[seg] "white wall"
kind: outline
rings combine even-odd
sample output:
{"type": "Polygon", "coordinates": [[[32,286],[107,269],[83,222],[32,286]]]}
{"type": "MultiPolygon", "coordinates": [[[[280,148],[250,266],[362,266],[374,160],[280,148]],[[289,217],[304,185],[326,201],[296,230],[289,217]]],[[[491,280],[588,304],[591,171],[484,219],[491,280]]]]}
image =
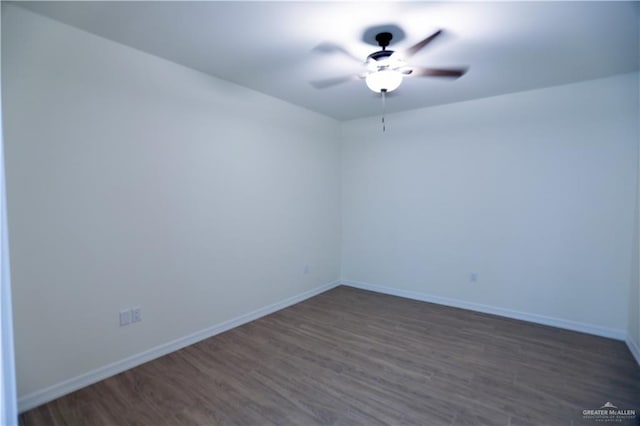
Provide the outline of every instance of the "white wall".
{"type": "MultiPolygon", "coordinates": [[[[635,239],[633,247],[632,279],[631,280],[629,298],[629,311],[628,334],[627,342],[638,362],[640,365],[640,148],[638,154],[638,166],[636,208],[635,239]]],[[[640,105],[637,120],[637,124],[640,129],[640,105]]],[[[637,15],[638,25],[640,28],[640,14],[637,15]]],[[[638,60],[640,65],[640,50],[638,53],[638,60]]]]}
{"type": "Polygon", "coordinates": [[[628,306],[638,153],[638,75],[632,74],[402,113],[387,117],[387,134],[382,134],[378,117],[343,123],[343,241],[342,274],[345,279],[587,325],[610,335],[625,336],[628,324],[628,306]],[[470,272],[478,273],[478,283],[470,283],[470,272]]]}
{"type": "MultiPolygon", "coordinates": [[[[638,209],[638,205],[636,205],[636,220],[634,236],[634,241],[632,253],[632,266],[629,297],[628,335],[627,342],[638,362],[640,365],[640,213],[638,209]]],[[[640,199],[640,192],[637,197],[640,199]]]]}
{"type": "Polygon", "coordinates": [[[14,291],[18,393],[22,397],[177,338],[339,279],[340,192],[339,127],[336,121],[10,6],[3,5],[2,71],[11,253],[14,291]],[[144,321],[125,327],[118,327],[118,310],[141,305],[144,321]],[[310,265],[310,274],[304,274],[304,264],[310,265]]]}
{"type": "MultiPolygon", "coordinates": [[[[4,146],[2,127],[2,123],[0,120],[0,424],[8,426],[18,425],[17,397],[16,384],[14,346],[13,318],[9,256],[7,215],[6,196],[5,173],[4,146]]],[[[0,59],[0,80],[1,78],[1,57],[0,59]]],[[[0,26],[0,46],[1,44],[1,24],[0,26]]],[[[0,117],[2,108],[0,101],[0,117]]]]}
{"type": "MultiPolygon", "coordinates": [[[[628,332],[627,342],[638,362],[640,365],[640,149],[638,155],[638,174],[636,200],[634,241],[632,255],[632,267],[629,297],[629,309],[628,332]]],[[[640,127],[640,106],[636,124],[640,127]]]]}

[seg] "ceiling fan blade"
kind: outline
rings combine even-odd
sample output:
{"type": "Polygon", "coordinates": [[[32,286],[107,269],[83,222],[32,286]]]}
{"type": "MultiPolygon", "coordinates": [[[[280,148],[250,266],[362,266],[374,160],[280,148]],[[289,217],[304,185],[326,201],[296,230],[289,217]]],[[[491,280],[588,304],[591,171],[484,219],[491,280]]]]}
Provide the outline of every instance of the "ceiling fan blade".
{"type": "Polygon", "coordinates": [[[329,42],[323,42],[318,45],[311,50],[315,52],[326,53],[340,53],[344,55],[354,61],[358,62],[359,64],[363,64],[364,62],[362,58],[360,58],[345,48],[335,43],[329,42]]]}
{"type": "Polygon", "coordinates": [[[458,78],[465,74],[468,68],[457,68],[447,69],[437,68],[433,68],[411,67],[411,72],[406,75],[411,76],[419,76],[439,77],[458,78]]]}
{"type": "Polygon", "coordinates": [[[336,77],[327,79],[310,81],[309,83],[316,89],[323,89],[350,81],[359,79],[361,77],[356,74],[353,75],[336,77]]]}
{"type": "Polygon", "coordinates": [[[419,42],[405,50],[398,52],[398,53],[402,58],[407,59],[413,56],[422,49],[429,44],[435,39],[442,34],[442,30],[439,30],[434,33],[428,37],[419,42]]]}

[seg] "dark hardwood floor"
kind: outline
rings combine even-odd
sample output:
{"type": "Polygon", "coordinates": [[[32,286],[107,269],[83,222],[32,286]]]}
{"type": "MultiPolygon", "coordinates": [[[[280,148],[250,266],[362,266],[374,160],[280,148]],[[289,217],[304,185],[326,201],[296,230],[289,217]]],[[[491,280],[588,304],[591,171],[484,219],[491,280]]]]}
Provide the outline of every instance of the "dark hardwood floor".
{"type": "Polygon", "coordinates": [[[593,419],[583,418],[583,410],[599,408],[609,401],[621,409],[640,409],[640,370],[623,342],[509,319],[343,287],[339,287],[301,303],[173,353],[26,412],[20,416],[20,425],[205,425],[226,424],[249,425],[396,425],[602,425],[593,419]]]}

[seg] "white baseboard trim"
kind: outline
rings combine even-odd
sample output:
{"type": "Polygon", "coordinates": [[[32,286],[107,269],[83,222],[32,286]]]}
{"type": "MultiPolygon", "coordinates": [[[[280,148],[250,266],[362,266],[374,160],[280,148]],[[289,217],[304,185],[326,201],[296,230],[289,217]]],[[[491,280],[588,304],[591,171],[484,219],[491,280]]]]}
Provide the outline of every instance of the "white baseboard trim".
{"type": "Polygon", "coordinates": [[[340,281],[334,281],[253,311],[183,337],[174,340],[129,357],[61,382],[47,388],[23,396],[18,399],[18,409],[21,413],[72,392],[100,381],[157,358],[257,319],[303,301],[340,285],[340,281]]]}
{"type": "Polygon", "coordinates": [[[456,299],[432,295],[424,293],[377,285],[364,282],[345,280],[341,280],[343,285],[390,295],[396,296],[474,311],[496,315],[569,330],[581,332],[624,341],[627,335],[625,330],[614,329],[605,327],[558,318],[523,312],[456,299]]]}
{"type": "Polygon", "coordinates": [[[629,336],[627,336],[626,341],[627,346],[638,364],[639,366],[640,364],[640,348],[638,344],[629,336]]]}

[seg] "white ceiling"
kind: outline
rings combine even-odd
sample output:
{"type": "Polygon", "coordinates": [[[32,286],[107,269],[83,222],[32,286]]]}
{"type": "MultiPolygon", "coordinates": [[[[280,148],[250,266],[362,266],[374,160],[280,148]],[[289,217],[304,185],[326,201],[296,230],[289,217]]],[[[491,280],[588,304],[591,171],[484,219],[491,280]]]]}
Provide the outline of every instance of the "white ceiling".
{"type": "Polygon", "coordinates": [[[380,114],[381,102],[360,80],[321,90],[313,88],[308,81],[355,73],[361,69],[359,64],[338,53],[321,53],[313,49],[324,41],[338,43],[363,59],[377,48],[363,41],[363,33],[373,26],[394,24],[403,29],[406,38],[389,48],[400,49],[410,46],[438,29],[445,29],[445,34],[412,58],[411,64],[432,67],[470,66],[469,73],[457,80],[430,78],[407,78],[387,103],[387,111],[392,112],[556,85],[639,70],[638,20],[640,7],[638,2],[274,2],[180,2],[144,1],[140,2],[19,2],[20,6],[96,34],[341,120],[380,114]]]}

